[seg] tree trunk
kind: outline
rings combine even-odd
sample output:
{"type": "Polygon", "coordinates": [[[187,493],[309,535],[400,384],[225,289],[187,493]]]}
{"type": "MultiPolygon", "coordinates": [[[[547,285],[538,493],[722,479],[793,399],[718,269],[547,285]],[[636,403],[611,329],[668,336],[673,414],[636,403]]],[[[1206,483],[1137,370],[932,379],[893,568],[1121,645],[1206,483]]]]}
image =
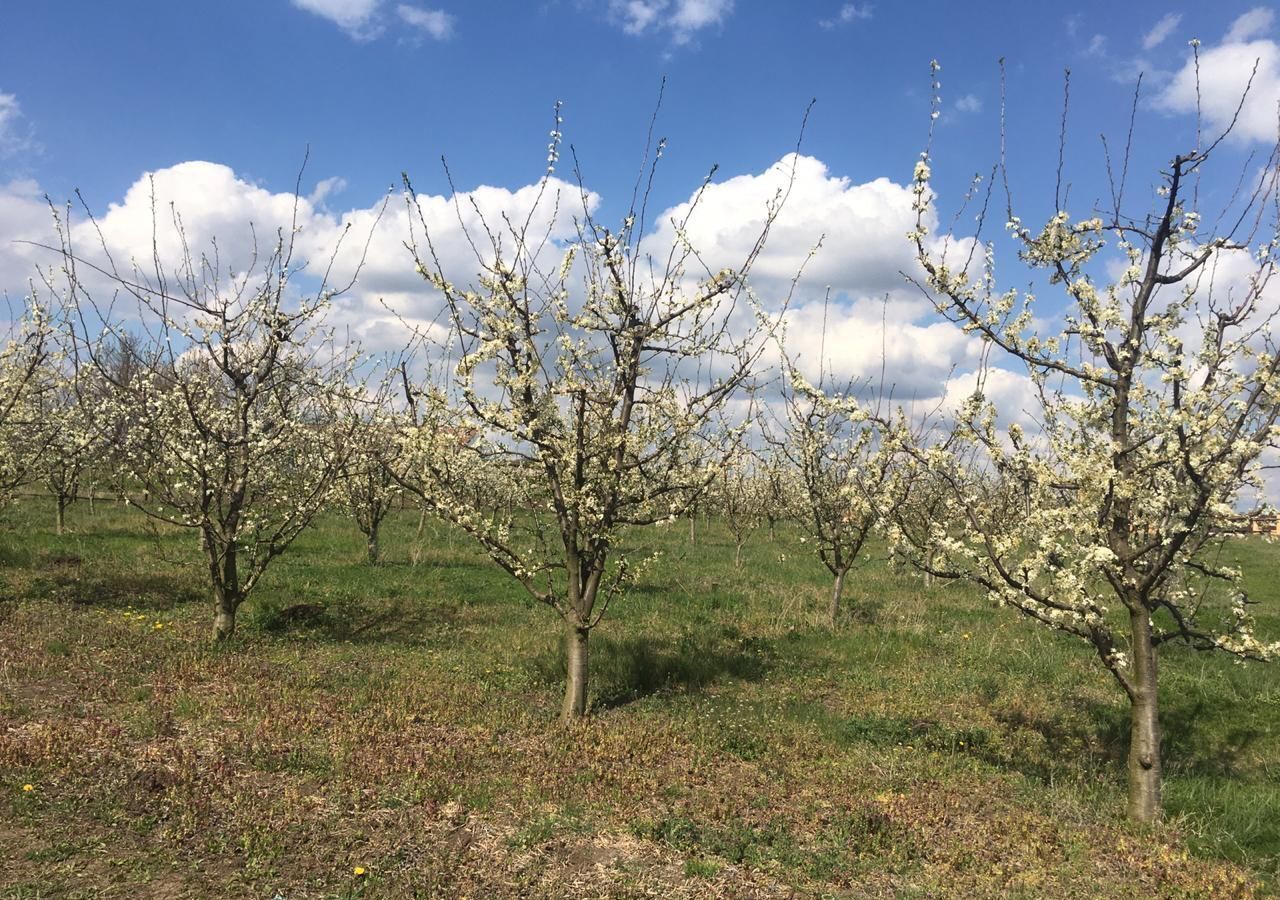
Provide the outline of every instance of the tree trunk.
{"type": "Polygon", "coordinates": [[[841,570],[835,577],[834,583],[831,595],[829,613],[830,624],[833,628],[838,624],[844,580],[848,570],[841,570]]]}
{"type": "Polygon", "coordinates": [[[215,619],[213,636],[216,643],[228,640],[234,634],[237,605],[225,590],[215,589],[215,619]]]}
{"type": "Polygon", "coordinates": [[[419,564],[423,551],[422,542],[422,538],[425,525],[427,512],[425,507],[419,507],[420,514],[415,533],[412,547],[410,553],[410,558],[411,566],[415,567],[419,564]]]}
{"type": "Polygon", "coordinates": [[[65,510],[67,505],[65,495],[59,494],[57,498],[56,517],[56,534],[60,536],[64,533],[65,525],[65,510]]]}
{"type": "Polygon", "coordinates": [[[367,562],[371,565],[377,565],[379,558],[379,549],[378,538],[379,526],[376,522],[372,526],[367,536],[367,562]]]}
{"type": "Polygon", "coordinates": [[[589,629],[570,621],[566,637],[568,662],[566,688],[562,712],[562,719],[565,723],[586,715],[589,668],[588,644],[589,629]]]}
{"type": "Polygon", "coordinates": [[[1158,710],[1156,651],[1152,643],[1151,624],[1148,611],[1142,609],[1131,614],[1134,695],[1131,699],[1131,733],[1128,760],[1128,818],[1147,825],[1158,820],[1162,813],[1161,788],[1161,739],[1158,710]]]}
{"type": "Polygon", "coordinates": [[[242,599],[240,595],[237,562],[237,553],[234,546],[228,546],[224,556],[218,561],[216,547],[209,550],[213,580],[215,608],[214,641],[219,642],[228,640],[234,634],[236,613],[242,599]]]}
{"type": "Polygon", "coordinates": [[[688,540],[690,545],[695,544],[696,518],[696,514],[690,516],[689,523],[688,540]]]}
{"type": "Polygon", "coordinates": [[[735,568],[741,568],[742,562],[742,554],[743,542],[737,542],[735,546],[735,568]]]}

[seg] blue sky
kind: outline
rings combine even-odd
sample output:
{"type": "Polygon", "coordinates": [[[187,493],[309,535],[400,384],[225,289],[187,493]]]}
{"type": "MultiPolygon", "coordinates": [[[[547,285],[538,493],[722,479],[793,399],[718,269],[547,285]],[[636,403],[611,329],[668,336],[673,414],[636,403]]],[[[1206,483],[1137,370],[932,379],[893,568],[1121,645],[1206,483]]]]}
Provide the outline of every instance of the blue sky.
{"type": "MultiPolygon", "coordinates": [[[[1008,59],[1014,153],[1038,160],[1053,149],[1063,68],[1072,68],[1077,139],[1084,143],[1123,120],[1133,73],[1145,67],[1155,89],[1160,73],[1181,68],[1191,36],[1212,42],[1254,4],[990,3],[695,2],[647,0],[654,17],[641,29],[644,4],[581,0],[420,4],[415,9],[438,13],[435,32],[406,22],[394,0],[224,1],[215,4],[60,2],[10,4],[5,16],[0,88],[20,105],[21,119],[7,127],[24,135],[29,146],[0,160],[0,181],[29,178],[59,198],[78,186],[98,205],[114,201],[144,172],[195,159],[221,162],[252,181],[280,190],[290,187],[306,147],[311,146],[310,178],[343,177],[347,203],[362,203],[408,168],[422,189],[443,190],[437,158],[447,154],[462,188],[485,182],[514,187],[538,176],[553,102],[563,100],[566,140],[577,145],[593,187],[609,199],[629,183],[661,76],[670,79],[659,130],[672,140],[661,188],[669,200],[682,196],[712,162],[726,175],[759,172],[792,147],[806,102],[818,98],[803,149],[857,182],[883,175],[905,179],[927,123],[927,63],[936,56],[944,65],[945,137],[961,172],[987,165],[995,143],[999,56],[1008,59]],[[1142,40],[1169,13],[1179,17],[1163,42],[1145,51],[1142,40]],[[683,6],[706,8],[690,15],[697,28],[670,24],[683,6]]],[[[1152,112],[1144,123],[1162,157],[1187,130],[1187,117],[1152,112]]]]}
{"type": "MultiPolygon", "coordinates": [[[[821,233],[828,239],[792,312],[800,352],[824,316],[819,298],[830,284],[839,306],[826,347],[841,375],[878,373],[881,346],[889,346],[889,374],[921,396],[939,395],[949,373],[972,367],[974,347],[901,283],[909,267],[909,179],[929,125],[929,61],[941,61],[943,104],[932,163],[943,209],[949,209],[975,171],[989,171],[997,152],[1001,56],[1008,72],[1010,178],[1019,213],[1030,224],[1051,214],[1064,69],[1072,69],[1068,164],[1072,215],[1086,217],[1106,191],[1098,133],[1123,141],[1135,78],[1146,73],[1131,178],[1135,212],[1153,199],[1150,188],[1159,165],[1195,142],[1190,38],[1199,38],[1205,119],[1212,125],[1230,118],[1254,59],[1261,61],[1249,103],[1202,189],[1205,198],[1228,194],[1251,154],[1270,150],[1280,92],[1280,23],[1270,8],[1253,3],[1007,3],[696,0],[562,0],[464,3],[451,0],[228,0],[212,3],[10,2],[0,20],[0,290],[20,296],[34,264],[51,261],[20,240],[50,240],[44,193],[61,202],[77,187],[105,221],[112,249],[130,252],[150,245],[147,173],[154,173],[157,193],[177,203],[193,236],[235,251],[234,235],[283,219],[306,148],[305,221],[317,255],[346,221],[368,226],[381,197],[406,169],[423,195],[448,194],[438,159],[447,155],[459,190],[491,186],[480,199],[487,210],[518,207],[544,171],[553,104],[562,100],[565,142],[575,147],[604,217],[622,217],[662,77],[668,80],[657,132],[671,139],[652,204],[662,210],[685,201],[712,164],[719,164],[718,190],[693,235],[710,259],[732,263],[778,177],[771,168],[794,148],[805,107],[817,98],[802,148],[801,181],[757,271],[762,291],[779,290],[821,233]]],[[[403,252],[404,219],[384,219],[360,283],[337,312],[373,346],[397,340],[383,300],[410,318],[429,318],[432,307],[403,252]]],[[[558,174],[568,177],[567,148],[558,174]]]]}

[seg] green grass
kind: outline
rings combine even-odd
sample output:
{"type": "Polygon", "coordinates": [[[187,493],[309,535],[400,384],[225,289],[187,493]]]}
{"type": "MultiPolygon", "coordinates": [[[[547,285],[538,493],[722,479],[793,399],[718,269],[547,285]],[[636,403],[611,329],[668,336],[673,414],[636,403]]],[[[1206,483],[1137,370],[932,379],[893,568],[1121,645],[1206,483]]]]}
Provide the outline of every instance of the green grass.
{"type": "MultiPolygon", "coordinates": [[[[664,555],[633,593],[615,604],[592,639],[592,717],[567,729],[557,723],[565,662],[558,620],[444,525],[429,525],[419,566],[409,564],[415,514],[394,515],[384,534],[385,565],[368,567],[356,529],[337,517],[324,520],[278,560],[244,611],[231,646],[210,647],[211,618],[193,534],[148,526],[136,512],[109,504],[71,509],[68,535],[54,537],[46,504],[26,500],[0,521],[0,849],[0,898],[39,897],[658,896],[1025,896],[1250,895],[1276,891],[1280,859],[1280,671],[1171,647],[1161,656],[1168,822],[1148,831],[1122,821],[1127,708],[1088,650],[993,607],[963,585],[926,586],[872,557],[848,579],[846,617],[834,632],[825,625],[827,576],[790,530],[754,538],[735,570],[732,541],[718,526],[656,530],[642,537],[664,555]]],[[[1266,635],[1280,635],[1280,547],[1253,540],[1234,543],[1266,635]]]]}

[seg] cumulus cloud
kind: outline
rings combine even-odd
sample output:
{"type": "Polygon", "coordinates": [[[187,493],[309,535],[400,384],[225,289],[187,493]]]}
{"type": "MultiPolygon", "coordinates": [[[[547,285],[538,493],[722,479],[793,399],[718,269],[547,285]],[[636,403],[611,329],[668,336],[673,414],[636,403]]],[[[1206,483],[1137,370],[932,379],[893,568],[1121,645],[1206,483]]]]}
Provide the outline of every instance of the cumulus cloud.
{"type": "MultiPolygon", "coordinates": [[[[256,249],[267,253],[275,244],[277,232],[291,235],[296,224],[301,235],[324,229],[327,219],[308,198],[295,198],[292,193],[276,193],[238,177],[230,167],[206,161],[188,161],[144,175],[132,184],[120,201],[112,203],[98,219],[107,248],[121,265],[135,259],[144,265],[150,264],[153,242],[159,257],[171,267],[181,262],[185,245],[201,253],[216,242],[224,270],[243,270],[256,249]]],[[[76,243],[92,247],[90,226],[85,223],[76,243]]]]}
{"type": "MultiPolygon", "coordinates": [[[[1262,37],[1273,29],[1274,12],[1261,6],[1235,19],[1220,44],[1199,47],[1199,94],[1201,111],[1209,128],[1218,131],[1225,129],[1240,109],[1233,135],[1239,140],[1274,142],[1277,138],[1277,105],[1280,101],[1280,46],[1274,38],[1262,37]],[[1241,96],[1246,99],[1240,108],[1241,96]]],[[[1174,74],[1155,99],[1157,107],[1172,113],[1195,113],[1197,101],[1197,72],[1194,57],[1188,52],[1184,65],[1174,74]]]]}
{"type": "Polygon", "coordinates": [[[331,21],[355,39],[364,40],[374,37],[379,33],[380,27],[375,20],[382,0],[290,0],[295,7],[322,17],[331,21]]]}
{"type": "Polygon", "coordinates": [[[833,17],[818,21],[821,27],[829,30],[852,23],[856,21],[868,20],[873,17],[874,9],[871,3],[845,3],[833,17]]]}
{"type": "Polygon", "coordinates": [[[610,0],[609,9],[611,18],[629,34],[666,33],[676,45],[689,44],[697,33],[707,28],[721,24],[733,10],[734,0],[610,0]]]}
{"type": "Polygon", "coordinates": [[[25,119],[16,95],[0,91],[0,158],[14,155],[34,148],[31,130],[25,119]]]}
{"type": "MultiPolygon", "coordinates": [[[[710,269],[740,266],[765,224],[767,205],[790,187],[786,202],[771,229],[766,246],[750,273],[754,288],[766,308],[778,312],[798,271],[804,266],[804,275],[787,314],[788,352],[812,379],[823,369],[838,380],[878,378],[884,357],[885,381],[895,386],[899,396],[937,397],[951,369],[973,363],[977,344],[949,323],[939,323],[927,298],[903,274],[920,274],[912,246],[904,236],[915,227],[911,188],[882,178],[859,184],[831,173],[826,165],[813,157],[791,154],[758,175],[737,176],[709,186],[695,205],[693,198],[666,211],[645,246],[656,255],[676,238],[673,222],[685,222],[683,232],[710,269]],[[821,237],[822,247],[809,257],[821,237]]],[[[968,252],[967,242],[953,244],[951,254],[968,252]]]]}
{"type": "Polygon", "coordinates": [[[401,20],[428,36],[437,40],[445,40],[452,36],[454,31],[455,17],[442,10],[421,8],[406,4],[399,4],[396,9],[397,14],[401,20]]]}
{"type": "Polygon", "coordinates": [[[953,416],[976,391],[980,391],[998,410],[1002,432],[1007,433],[1008,426],[1017,423],[1029,434],[1038,433],[1040,426],[1037,416],[1042,408],[1034,383],[1025,371],[1016,371],[992,366],[972,369],[958,374],[947,382],[940,401],[931,408],[921,404],[918,412],[925,413],[936,411],[943,416],[953,416]]]}
{"type": "Polygon", "coordinates": [[[794,182],[790,185],[788,199],[771,230],[766,251],[753,270],[754,278],[779,286],[787,285],[820,237],[825,234],[825,246],[806,268],[806,281],[875,296],[902,286],[900,271],[909,268],[914,259],[904,235],[914,227],[911,189],[882,177],[862,184],[832,174],[824,163],[810,156],[789,154],[761,174],[735,176],[708,186],[694,210],[693,197],[663,213],[659,230],[652,239],[659,246],[669,246],[675,237],[671,220],[687,219],[686,234],[704,258],[715,260],[714,266],[739,264],[755,241],[763,224],[767,204],[788,187],[794,166],[794,182]]]}
{"type": "Polygon", "coordinates": [[[786,351],[810,380],[829,376],[837,386],[850,381],[870,385],[901,403],[925,403],[942,395],[951,377],[961,369],[967,371],[979,362],[979,345],[950,323],[938,320],[927,300],[907,301],[902,296],[892,296],[878,300],[863,298],[829,305],[816,301],[805,302],[786,313],[786,351]]]}
{"type": "Polygon", "coordinates": [[[314,206],[321,206],[329,196],[340,194],[346,189],[347,183],[345,179],[339,176],[335,176],[321,180],[307,197],[308,201],[314,206]]]}
{"type": "MultiPolygon", "coordinates": [[[[204,161],[190,161],[140,176],[123,195],[98,214],[101,242],[94,226],[83,220],[72,231],[77,250],[93,263],[106,266],[102,243],[123,275],[136,264],[149,278],[154,272],[153,252],[171,285],[187,251],[215,262],[221,278],[243,273],[255,259],[269,255],[280,237],[294,243],[293,265],[306,264],[293,283],[301,290],[315,289],[327,268],[330,287],[343,288],[355,277],[353,288],[336,299],[332,323],[376,350],[399,350],[407,336],[406,327],[426,328],[439,317],[440,299],[416,273],[405,243],[411,235],[410,213],[402,197],[382,198],[338,212],[323,204],[344,186],[340,178],[323,179],[305,196],[297,197],[290,191],[275,191],[245,179],[225,165],[204,161]]],[[[540,184],[511,189],[483,185],[455,196],[420,195],[417,199],[444,272],[461,287],[471,281],[480,264],[473,247],[486,248],[484,223],[500,231],[503,221],[530,222],[531,234],[549,235],[544,263],[552,269],[559,259],[558,244],[574,234],[573,212],[582,213],[578,186],[552,178],[539,198],[540,184]]],[[[0,217],[6,237],[54,243],[48,210],[35,184],[24,182],[0,188],[0,217]]],[[[34,261],[54,262],[52,254],[22,245],[0,245],[0,289],[22,292],[34,261]]],[[[594,211],[600,202],[597,194],[587,192],[587,209],[594,211]]],[[[90,285],[105,297],[106,283],[96,278],[90,285]]],[[[415,208],[412,222],[421,243],[421,228],[415,208]]]]}
{"type": "MultiPolygon", "coordinates": [[[[381,35],[386,30],[386,18],[391,14],[384,11],[384,0],[291,0],[294,6],[329,20],[353,38],[360,41],[371,40],[381,35]]],[[[400,22],[414,29],[418,33],[440,41],[453,36],[456,18],[442,9],[425,8],[400,2],[393,11],[400,22]]]]}
{"type": "Polygon", "coordinates": [[[1182,14],[1168,13],[1158,20],[1155,24],[1144,36],[1142,40],[1143,50],[1150,51],[1165,41],[1177,27],[1182,18],[1182,14]]]}
{"type": "Polygon", "coordinates": [[[963,114],[977,113],[982,111],[983,107],[982,99],[971,93],[962,96],[956,100],[953,107],[955,112],[963,114]]]}
{"type": "MultiPolygon", "coordinates": [[[[819,159],[791,154],[761,173],[738,176],[710,185],[694,208],[693,196],[656,217],[641,249],[662,261],[676,238],[672,220],[687,220],[684,235],[711,269],[741,266],[764,225],[767,207],[795,174],[789,197],[752,272],[752,285],[767,308],[777,314],[797,272],[808,260],[804,278],[787,314],[790,350],[810,375],[824,367],[840,380],[878,378],[882,364],[897,397],[938,397],[950,372],[975,365],[974,342],[949,323],[938,322],[927,299],[901,274],[917,272],[912,248],[904,235],[915,226],[910,187],[882,178],[859,184],[833,173],[819,159]],[[810,261],[810,251],[824,234],[825,244],[810,261]]],[[[404,243],[411,233],[411,216],[401,197],[368,200],[342,210],[331,208],[341,180],[325,179],[300,198],[253,183],[221,164],[192,160],[141,177],[98,217],[108,249],[123,269],[133,260],[150,269],[153,235],[165,269],[171,273],[181,262],[184,244],[173,223],[177,214],[192,252],[211,252],[215,239],[222,273],[243,271],[252,257],[255,231],[260,250],[271,250],[279,231],[296,241],[295,261],[309,261],[301,286],[333,264],[331,284],[342,286],[360,268],[356,287],[337,300],[333,321],[375,349],[397,350],[406,336],[405,326],[426,328],[439,319],[440,300],[415,272],[404,243]],[[153,195],[160,222],[153,229],[153,195]]],[[[456,197],[424,194],[417,198],[445,273],[460,286],[470,282],[479,266],[468,232],[482,250],[487,246],[482,220],[500,228],[504,217],[520,223],[531,215],[533,233],[549,235],[547,267],[553,270],[564,242],[574,236],[573,214],[581,215],[577,186],[551,179],[540,201],[538,184],[510,188],[482,185],[456,197]]],[[[0,192],[0,217],[7,235],[32,234],[49,243],[48,214],[34,185],[23,183],[0,192]]],[[[0,278],[10,290],[20,289],[32,262],[28,250],[0,249],[0,278]]],[[[83,253],[96,245],[96,235],[82,222],[74,236],[83,253]]],[[[597,210],[601,198],[588,193],[588,210],[597,210]]],[[[421,230],[414,210],[412,228],[421,230]]]]}
{"type": "Polygon", "coordinates": [[[0,293],[15,297],[26,296],[28,282],[36,276],[36,264],[47,264],[53,261],[47,253],[27,242],[49,243],[52,235],[51,213],[37,182],[29,180],[21,180],[0,185],[0,247],[0,293]]]}
{"type": "MultiPolygon", "coordinates": [[[[384,210],[378,205],[349,211],[339,216],[335,227],[351,230],[335,260],[335,272],[345,279],[359,267],[357,287],[340,301],[339,313],[368,341],[378,340],[380,349],[394,349],[395,343],[386,342],[400,316],[414,325],[437,320],[442,302],[415,271],[405,243],[413,233],[424,257],[429,251],[422,234],[419,209],[445,276],[462,288],[472,282],[482,263],[477,251],[488,261],[492,254],[486,233],[486,226],[498,236],[509,253],[513,240],[510,235],[501,236],[504,221],[529,223],[529,233],[550,238],[541,249],[540,265],[551,271],[558,265],[562,242],[575,235],[574,214],[582,215],[578,186],[553,178],[544,187],[536,183],[513,189],[483,185],[455,196],[419,194],[412,212],[399,198],[384,210]]],[[[601,198],[590,191],[586,196],[587,211],[595,212],[601,198]]],[[[395,340],[403,341],[403,330],[395,340]]]]}
{"type": "Polygon", "coordinates": [[[7,93],[0,92],[0,147],[5,147],[13,140],[12,136],[16,125],[21,116],[20,106],[15,95],[7,93]]]}
{"type": "Polygon", "coordinates": [[[1244,42],[1267,31],[1272,27],[1275,14],[1273,10],[1263,7],[1257,7],[1243,14],[1234,20],[1224,38],[1224,43],[1231,43],[1244,42]]]}

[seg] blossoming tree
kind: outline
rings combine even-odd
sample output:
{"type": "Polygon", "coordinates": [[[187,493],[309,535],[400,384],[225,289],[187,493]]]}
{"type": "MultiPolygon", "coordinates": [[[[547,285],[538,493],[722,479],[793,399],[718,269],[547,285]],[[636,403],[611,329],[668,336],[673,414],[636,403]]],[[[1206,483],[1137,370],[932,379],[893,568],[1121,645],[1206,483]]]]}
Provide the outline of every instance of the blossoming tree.
{"type": "MultiPolygon", "coordinates": [[[[687,218],[675,223],[675,245],[653,252],[645,243],[647,193],[642,191],[616,232],[595,219],[583,189],[570,188],[581,202],[574,235],[554,248],[561,261],[548,263],[551,233],[531,226],[533,214],[485,223],[473,237],[478,275],[470,288],[458,285],[444,270],[420,207],[411,244],[420,275],[444,298],[458,362],[449,385],[410,391],[418,422],[409,453],[417,463],[404,483],[443,517],[469,533],[532,597],[556,612],[566,625],[568,669],[562,714],[565,721],[585,715],[588,704],[588,639],[612,602],[623,594],[638,572],[637,561],[626,548],[628,529],[673,521],[704,493],[740,441],[742,429],[717,425],[726,403],[749,378],[763,348],[760,323],[745,307],[746,277],[768,231],[768,224],[737,269],[707,269],[684,236],[687,218]],[[481,506],[470,488],[477,478],[509,484],[516,502],[481,506]],[[736,311],[749,324],[745,331],[730,328],[736,311]],[[455,438],[459,432],[475,436],[465,444],[455,438]]],[[[535,207],[559,207],[561,198],[549,164],[535,207]]],[[[766,213],[771,224],[783,197],[781,191],[766,213]]],[[[552,165],[558,150],[558,130],[550,147],[552,165]]],[[[406,178],[411,207],[417,202],[406,178]]]]}
{"type": "Polygon", "coordinates": [[[38,464],[50,431],[40,426],[38,411],[44,386],[40,377],[56,354],[55,337],[51,312],[34,294],[25,300],[21,311],[11,317],[9,331],[0,350],[0,503],[8,502],[17,488],[33,476],[33,467],[38,464]]]}
{"type": "MultiPolygon", "coordinates": [[[[353,449],[342,467],[338,488],[342,504],[366,539],[366,560],[371,565],[376,565],[381,557],[379,539],[382,523],[401,496],[402,489],[392,470],[394,463],[387,455],[397,444],[396,429],[400,423],[375,412],[370,417],[361,419],[354,427],[352,435],[353,449]]],[[[336,423],[341,430],[347,428],[346,423],[336,423]]]]}
{"type": "Polygon", "coordinates": [[[944,486],[929,517],[900,517],[896,537],[918,566],[938,576],[975,580],[996,600],[1030,619],[1088,644],[1129,700],[1131,716],[1127,808],[1130,818],[1147,823],[1161,816],[1161,758],[1157,663],[1164,648],[1178,645],[1255,660],[1273,659],[1280,648],[1257,637],[1239,571],[1218,561],[1219,523],[1247,489],[1259,487],[1260,458],[1276,442],[1280,395],[1280,352],[1270,335],[1276,302],[1266,292],[1277,263],[1275,154],[1261,170],[1247,172],[1218,233],[1204,233],[1197,204],[1196,178],[1221,145],[1222,137],[1175,154],[1159,177],[1158,204],[1137,216],[1129,213],[1122,182],[1112,185],[1112,205],[1104,214],[1076,220],[1060,208],[1040,231],[1031,230],[1009,211],[1008,224],[1023,263],[1042,276],[1067,304],[1056,333],[1045,334],[1035,315],[1050,317],[1031,293],[997,289],[993,247],[958,263],[926,235],[934,201],[928,151],[915,166],[917,225],[913,235],[927,290],[939,312],[1026,372],[1037,429],[1002,421],[980,372],[978,388],[961,407],[949,437],[913,451],[934,484],[944,486]],[[1120,260],[1119,277],[1107,277],[1109,260],[1120,260]]]}
{"type": "Polygon", "coordinates": [[[92,464],[103,457],[104,442],[92,427],[87,415],[81,386],[63,354],[55,352],[36,373],[30,401],[27,405],[32,420],[25,437],[38,443],[40,449],[33,463],[33,471],[55,499],[55,532],[60,535],[64,533],[66,509],[78,499],[82,478],[92,464]]]}
{"type": "Polygon", "coordinates": [[[770,491],[771,483],[758,455],[747,450],[730,462],[714,485],[713,499],[734,541],[735,552],[734,559],[735,568],[741,568],[743,548],[752,535],[768,520],[774,499],[770,491]]]}
{"type": "Polygon", "coordinates": [[[767,451],[762,458],[761,475],[765,481],[768,500],[765,516],[770,540],[776,542],[776,530],[778,523],[795,518],[800,507],[802,491],[794,469],[781,453],[767,451]]]}
{"type": "MultiPolygon", "coordinates": [[[[324,283],[305,295],[294,282],[293,231],[283,227],[261,257],[254,240],[253,258],[223,267],[215,250],[197,259],[185,250],[176,261],[164,259],[156,248],[147,268],[136,262],[125,272],[114,266],[104,238],[100,262],[72,248],[69,229],[61,228],[66,299],[77,311],[70,333],[79,367],[111,387],[92,411],[94,429],[110,438],[129,482],[143,489],[128,500],[156,520],[196,530],[201,537],[214,604],[214,639],[225,640],[234,633],[237,611],[260,582],[268,567],[327,504],[351,446],[350,433],[355,417],[350,410],[364,395],[355,381],[358,352],[336,342],[323,321],[334,292],[324,283]],[[97,286],[137,302],[132,334],[94,297],[97,286]],[[131,347],[129,366],[120,366],[114,349],[131,347]]],[[[173,229],[188,246],[177,215],[173,229]]],[[[118,298],[109,309],[120,311],[118,298]]]]}
{"type": "Polygon", "coordinates": [[[789,466],[797,486],[796,517],[820,560],[834,578],[827,612],[832,627],[838,624],[845,581],[866,545],[883,521],[905,501],[910,485],[909,470],[898,462],[901,422],[891,425],[887,419],[869,415],[855,399],[852,384],[841,391],[831,391],[807,381],[792,362],[784,358],[781,435],[772,438],[775,454],[789,466]]]}

